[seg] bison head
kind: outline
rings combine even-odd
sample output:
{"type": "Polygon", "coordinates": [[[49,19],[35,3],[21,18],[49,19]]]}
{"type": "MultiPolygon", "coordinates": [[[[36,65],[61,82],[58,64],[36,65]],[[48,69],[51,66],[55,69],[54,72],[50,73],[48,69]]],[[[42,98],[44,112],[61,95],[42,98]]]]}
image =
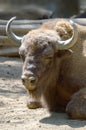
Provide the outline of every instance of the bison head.
{"type": "Polygon", "coordinates": [[[19,49],[19,53],[23,60],[23,65],[22,76],[21,76],[23,83],[26,87],[26,88],[30,90],[34,90],[41,86],[45,84],[47,85],[49,81],[49,83],[53,82],[57,79],[59,71],[59,65],[60,61],[58,57],[57,59],[57,55],[59,50],[63,50],[67,49],[71,47],[75,44],[76,40],[77,36],[76,38],[77,32],[76,26],[71,20],[71,23],[73,27],[73,35],[70,39],[63,41],[61,41],[61,39],[57,31],[49,29],[41,28],[34,30],[31,31],[22,38],[21,38],[17,36],[11,31],[10,27],[11,23],[15,18],[12,18],[8,23],[6,29],[7,35],[13,40],[18,43],[21,43],[21,45],[19,49]],[[51,80],[48,80],[49,79],[51,80]]]}

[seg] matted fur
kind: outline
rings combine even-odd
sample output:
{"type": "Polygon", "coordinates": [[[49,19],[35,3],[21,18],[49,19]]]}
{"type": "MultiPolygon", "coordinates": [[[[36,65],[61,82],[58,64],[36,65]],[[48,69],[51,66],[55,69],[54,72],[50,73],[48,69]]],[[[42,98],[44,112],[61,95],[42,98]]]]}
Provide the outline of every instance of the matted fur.
{"type": "Polygon", "coordinates": [[[62,39],[67,39],[71,37],[73,33],[73,29],[71,25],[68,21],[64,20],[55,21],[57,20],[53,21],[52,21],[44,23],[41,28],[34,30],[30,31],[29,33],[25,35],[22,41],[22,44],[19,51],[23,58],[24,58],[24,62],[22,74],[24,76],[26,76],[27,81],[31,73],[32,73],[36,76],[37,80],[35,84],[35,88],[34,90],[30,90],[31,85],[30,84],[28,80],[26,84],[24,82],[24,84],[29,93],[29,94],[31,101],[29,101],[28,106],[30,108],[36,108],[42,105],[43,106],[47,106],[50,111],[56,111],[54,112],[63,111],[67,111],[67,112],[71,118],[75,118],[86,119],[86,27],[80,26],[81,25],[76,25],[78,33],[78,37],[76,42],[74,46],[71,48],[67,50],[57,50],[55,42],[56,44],[57,39],[61,40],[62,39]],[[84,104],[82,106],[82,102],[83,100],[84,104]],[[75,94],[73,99],[73,94],[75,94]]]}

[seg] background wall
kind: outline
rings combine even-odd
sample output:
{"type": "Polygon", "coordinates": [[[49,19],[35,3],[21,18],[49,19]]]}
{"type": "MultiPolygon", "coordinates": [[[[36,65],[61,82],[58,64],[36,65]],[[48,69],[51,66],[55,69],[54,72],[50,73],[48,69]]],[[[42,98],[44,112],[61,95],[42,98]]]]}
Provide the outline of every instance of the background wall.
{"type": "Polygon", "coordinates": [[[5,9],[7,10],[5,11],[9,11],[9,9],[13,11],[14,9],[14,11],[16,10],[20,10],[20,8],[23,8],[28,10],[29,9],[31,5],[36,5],[49,10],[53,11],[54,13],[53,17],[63,17],[67,18],[77,14],[82,11],[86,10],[86,0],[70,0],[72,1],[68,0],[0,0],[0,9],[1,11],[5,9]]]}

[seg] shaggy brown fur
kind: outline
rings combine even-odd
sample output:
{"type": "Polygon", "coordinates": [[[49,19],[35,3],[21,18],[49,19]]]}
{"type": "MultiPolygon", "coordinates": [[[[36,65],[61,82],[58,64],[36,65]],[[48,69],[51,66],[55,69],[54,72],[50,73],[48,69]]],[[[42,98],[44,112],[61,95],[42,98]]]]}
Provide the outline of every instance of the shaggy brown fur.
{"type": "Polygon", "coordinates": [[[62,40],[66,40],[70,38],[73,34],[73,29],[71,25],[68,21],[64,20],[60,19],[62,20],[58,20],[57,22],[57,20],[53,22],[51,21],[52,22],[47,22],[43,24],[42,29],[45,29],[43,28],[47,29],[46,28],[51,29],[57,30],[55,31],[58,32],[58,33],[62,40]]]}
{"type": "Polygon", "coordinates": [[[40,29],[34,30],[25,35],[23,39],[22,44],[20,48],[20,54],[22,53],[22,49],[23,47],[25,52],[26,50],[25,60],[23,68],[23,75],[27,75],[26,74],[26,71],[28,76],[30,71],[34,73],[35,73],[38,78],[38,80],[35,85],[36,85],[36,87],[32,92],[29,88],[29,82],[25,85],[28,91],[29,91],[29,95],[31,100],[29,101],[28,106],[30,108],[36,108],[42,105],[43,106],[47,106],[49,110],[50,111],[54,111],[56,112],[61,111],[65,111],[65,109],[71,118],[75,118],[86,119],[86,97],[85,88],[84,90],[82,89],[86,87],[86,54],[86,50],[85,45],[86,47],[85,39],[86,31],[83,31],[83,27],[78,25],[77,24],[78,38],[76,44],[71,48],[73,52],[72,54],[69,50],[56,51],[55,43],[57,40],[55,39],[67,39],[71,37],[73,33],[73,29],[69,22],[65,21],[66,20],[62,20],[60,21],[48,22],[43,25],[40,29]],[[33,68],[29,67],[29,65],[36,66],[33,68]],[[72,95],[76,93],[74,96],[72,95]]]}
{"type": "Polygon", "coordinates": [[[65,111],[65,109],[71,118],[75,118],[86,119],[86,27],[76,25],[78,33],[78,37],[76,42],[74,46],[72,47],[72,51],[68,50],[60,50],[56,49],[56,45],[57,39],[61,40],[70,38],[71,37],[73,33],[73,29],[69,22],[65,20],[58,21],[53,21],[45,23],[41,28],[31,31],[26,35],[24,37],[22,41],[22,44],[19,51],[21,56],[24,58],[24,63],[23,67],[22,76],[25,76],[25,81],[23,82],[29,93],[30,99],[28,106],[30,108],[36,108],[40,106],[44,106],[47,105],[47,106],[50,111],[54,111],[56,112],[61,111],[65,111]],[[33,75],[35,75],[37,81],[34,83],[32,85],[28,79],[33,75]],[[31,84],[34,89],[31,90],[31,84]]]}

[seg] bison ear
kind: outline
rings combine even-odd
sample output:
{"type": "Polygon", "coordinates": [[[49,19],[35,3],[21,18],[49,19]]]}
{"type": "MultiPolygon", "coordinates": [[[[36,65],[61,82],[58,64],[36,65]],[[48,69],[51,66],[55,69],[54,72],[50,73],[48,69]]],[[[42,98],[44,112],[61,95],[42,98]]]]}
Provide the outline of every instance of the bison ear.
{"type": "Polygon", "coordinates": [[[72,50],[68,49],[69,50],[60,50],[57,52],[56,52],[55,56],[56,54],[56,57],[60,58],[64,58],[69,56],[73,53],[72,50]]]}

